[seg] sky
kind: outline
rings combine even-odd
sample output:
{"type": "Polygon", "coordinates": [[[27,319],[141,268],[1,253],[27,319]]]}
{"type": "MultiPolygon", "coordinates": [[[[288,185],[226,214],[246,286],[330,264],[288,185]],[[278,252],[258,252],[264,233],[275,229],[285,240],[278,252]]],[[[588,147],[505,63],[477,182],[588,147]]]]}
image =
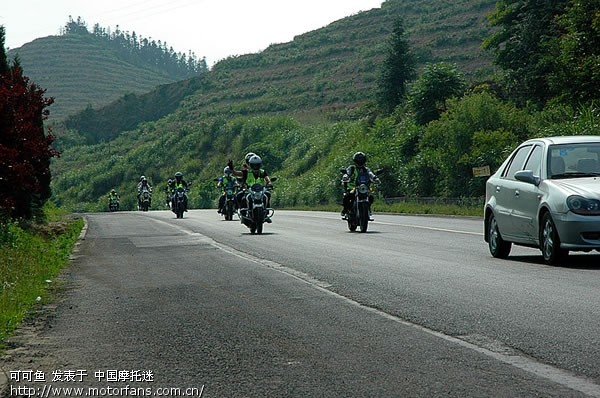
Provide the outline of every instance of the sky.
{"type": "Polygon", "coordinates": [[[191,50],[199,59],[205,57],[209,67],[225,57],[259,52],[272,44],[292,41],[294,36],[323,27],[335,21],[362,11],[380,7],[383,0],[104,0],[100,1],[80,0],[20,0],[14,1],[4,1],[0,9],[0,24],[5,27],[6,34],[5,47],[11,50],[39,38],[58,34],[71,15],[75,21],[79,16],[85,21],[90,31],[96,23],[113,31],[117,25],[123,31],[135,32],[139,36],[165,42],[177,52],[187,53],[191,50]]]}

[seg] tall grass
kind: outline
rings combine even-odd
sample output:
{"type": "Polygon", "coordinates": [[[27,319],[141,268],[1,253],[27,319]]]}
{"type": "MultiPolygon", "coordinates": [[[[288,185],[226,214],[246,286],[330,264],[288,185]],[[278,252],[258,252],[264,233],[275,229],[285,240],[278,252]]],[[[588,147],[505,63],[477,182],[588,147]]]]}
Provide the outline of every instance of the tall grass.
{"type": "Polygon", "coordinates": [[[47,299],[50,293],[50,289],[55,279],[68,262],[69,256],[84,224],[82,218],[68,218],[56,209],[46,208],[48,222],[41,224],[25,224],[12,221],[0,223],[0,349],[6,337],[10,335],[21,322],[27,314],[38,302],[42,302],[47,299]]]}

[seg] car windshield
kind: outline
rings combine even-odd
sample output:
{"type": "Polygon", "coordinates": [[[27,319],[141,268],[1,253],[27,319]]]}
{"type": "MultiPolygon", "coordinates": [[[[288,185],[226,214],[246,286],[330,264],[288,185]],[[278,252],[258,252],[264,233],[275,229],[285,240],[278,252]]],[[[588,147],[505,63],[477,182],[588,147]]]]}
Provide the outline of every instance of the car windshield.
{"type": "Polygon", "coordinates": [[[600,176],[600,143],[579,143],[575,144],[569,144],[551,145],[548,150],[548,176],[552,179],[600,176]]]}

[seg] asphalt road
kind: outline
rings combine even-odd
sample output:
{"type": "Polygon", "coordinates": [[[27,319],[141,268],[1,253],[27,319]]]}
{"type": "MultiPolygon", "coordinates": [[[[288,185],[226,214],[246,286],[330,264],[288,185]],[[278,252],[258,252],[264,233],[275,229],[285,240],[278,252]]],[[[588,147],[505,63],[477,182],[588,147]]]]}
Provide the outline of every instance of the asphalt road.
{"type": "Polygon", "coordinates": [[[154,394],[176,387],[181,395],[211,397],[600,397],[600,255],[572,255],[566,267],[545,266],[537,249],[514,248],[508,260],[492,259],[483,240],[481,219],[377,215],[367,234],[351,233],[335,213],[278,211],[262,235],[253,235],[237,221],[225,222],[212,210],[192,210],[180,221],[169,212],[87,214],[88,232],[73,257],[59,302],[44,311],[43,320],[15,338],[2,366],[5,371],[39,370],[47,375],[45,383],[8,382],[13,386],[28,385],[39,389],[43,386],[104,388],[108,397],[109,388],[120,388],[121,396],[131,396],[131,388],[148,388],[154,394]],[[66,380],[66,374],[77,373],[82,381],[66,380]],[[107,377],[116,373],[122,376],[115,382],[107,377]]]}

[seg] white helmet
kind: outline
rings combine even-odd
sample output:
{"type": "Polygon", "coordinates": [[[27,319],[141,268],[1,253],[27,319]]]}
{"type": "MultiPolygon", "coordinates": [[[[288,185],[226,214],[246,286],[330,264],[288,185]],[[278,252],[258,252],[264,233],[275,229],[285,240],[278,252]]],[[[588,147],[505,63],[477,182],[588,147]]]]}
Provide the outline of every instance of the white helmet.
{"type": "Polygon", "coordinates": [[[249,163],[250,167],[254,170],[259,170],[262,165],[262,160],[258,155],[254,155],[249,159],[249,163]]]}
{"type": "Polygon", "coordinates": [[[256,154],[252,152],[250,152],[246,154],[244,160],[245,158],[245,162],[248,164],[251,157],[256,156],[256,154]]]}

